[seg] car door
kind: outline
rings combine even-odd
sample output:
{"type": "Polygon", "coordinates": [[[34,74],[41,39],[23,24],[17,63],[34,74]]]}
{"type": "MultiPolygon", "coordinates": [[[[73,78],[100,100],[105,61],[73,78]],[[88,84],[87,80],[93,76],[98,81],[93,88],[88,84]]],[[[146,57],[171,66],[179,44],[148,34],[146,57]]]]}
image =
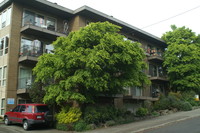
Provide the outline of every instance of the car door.
{"type": "Polygon", "coordinates": [[[17,122],[18,121],[18,117],[17,117],[20,107],[20,105],[19,105],[15,107],[9,115],[8,118],[9,116],[9,120],[13,122],[17,122]]]}
{"type": "Polygon", "coordinates": [[[25,112],[26,106],[25,105],[21,105],[19,111],[15,114],[17,114],[17,121],[18,123],[22,123],[23,121],[24,116],[25,118],[25,112]]]}

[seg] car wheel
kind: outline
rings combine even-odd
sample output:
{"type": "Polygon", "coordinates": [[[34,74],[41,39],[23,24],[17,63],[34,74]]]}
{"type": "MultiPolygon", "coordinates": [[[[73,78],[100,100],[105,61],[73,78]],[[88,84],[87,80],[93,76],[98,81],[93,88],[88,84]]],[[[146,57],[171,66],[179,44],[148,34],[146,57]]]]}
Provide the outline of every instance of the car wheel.
{"type": "Polygon", "coordinates": [[[28,130],[30,127],[30,126],[27,120],[24,120],[23,123],[23,128],[24,130],[28,130]]]}
{"type": "Polygon", "coordinates": [[[10,125],[11,122],[9,121],[8,117],[5,117],[4,120],[5,125],[10,125]]]}

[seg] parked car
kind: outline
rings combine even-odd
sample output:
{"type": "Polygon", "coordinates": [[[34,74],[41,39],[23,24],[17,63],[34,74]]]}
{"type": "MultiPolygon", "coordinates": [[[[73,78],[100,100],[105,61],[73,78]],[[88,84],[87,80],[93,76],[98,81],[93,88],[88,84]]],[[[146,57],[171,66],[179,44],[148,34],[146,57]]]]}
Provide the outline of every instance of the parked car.
{"type": "Polygon", "coordinates": [[[45,124],[49,125],[53,120],[53,115],[51,114],[49,109],[47,105],[45,104],[34,104],[30,103],[32,104],[20,104],[18,105],[13,109],[9,112],[6,112],[4,116],[4,122],[7,126],[8,125],[12,123],[18,123],[23,124],[23,126],[24,130],[28,130],[32,125],[37,124],[45,124]]]}

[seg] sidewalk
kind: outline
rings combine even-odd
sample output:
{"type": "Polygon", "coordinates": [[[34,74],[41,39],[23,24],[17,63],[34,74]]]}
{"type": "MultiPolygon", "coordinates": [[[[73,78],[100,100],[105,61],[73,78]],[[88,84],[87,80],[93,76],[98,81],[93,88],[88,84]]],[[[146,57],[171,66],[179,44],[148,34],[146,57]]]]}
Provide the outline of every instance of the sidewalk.
{"type": "Polygon", "coordinates": [[[85,133],[141,133],[146,130],[156,128],[160,128],[158,127],[164,126],[168,124],[173,124],[173,123],[189,119],[196,117],[200,117],[200,109],[195,109],[195,110],[183,112],[178,112],[176,113],[163,116],[160,116],[152,119],[135,122],[128,124],[127,124],[116,126],[105,128],[98,129],[84,132],[85,133]]]}

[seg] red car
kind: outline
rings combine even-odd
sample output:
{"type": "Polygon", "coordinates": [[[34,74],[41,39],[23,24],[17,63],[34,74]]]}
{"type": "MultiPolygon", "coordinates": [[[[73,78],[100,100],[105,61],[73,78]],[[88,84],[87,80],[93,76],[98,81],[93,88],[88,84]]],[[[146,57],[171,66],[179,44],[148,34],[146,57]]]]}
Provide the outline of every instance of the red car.
{"type": "Polygon", "coordinates": [[[23,128],[26,130],[27,130],[32,126],[30,125],[37,124],[48,124],[52,122],[53,118],[53,117],[50,113],[50,111],[47,105],[45,104],[18,104],[14,109],[9,112],[6,112],[4,116],[4,122],[7,126],[8,125],[12,123],[19,123],[23,124],[23,128]]]}

